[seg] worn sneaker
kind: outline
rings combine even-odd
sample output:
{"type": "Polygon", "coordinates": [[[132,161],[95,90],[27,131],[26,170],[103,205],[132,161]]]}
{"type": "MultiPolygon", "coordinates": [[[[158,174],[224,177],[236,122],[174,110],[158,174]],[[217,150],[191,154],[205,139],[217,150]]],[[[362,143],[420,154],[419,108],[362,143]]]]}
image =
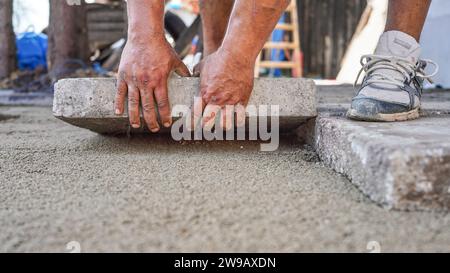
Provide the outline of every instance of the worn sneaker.
{"type": "Polygon", "coordinates": [[[362,68],[357,78],[355,85],[357,85],[362,72],[366,74],[356,97],[353,98],[351,108],[347,114],[348,118],[363,121],[385,121],[387,122],[411,120],[419,118],[420,102],[422,94],[424,80],[431,81],[431,77],[435,76],[438,71],[438,65],[434,62],[430,60],[420,60],[421,48],[417,41],[412,37],[405,33],[397,31],[390,31],[383,34],[374,55],[364,55],[361,60],[362,68]],[[430,75],[426,75],[424,70],[430,63],[435,67],[435,71],[430,75]]]}

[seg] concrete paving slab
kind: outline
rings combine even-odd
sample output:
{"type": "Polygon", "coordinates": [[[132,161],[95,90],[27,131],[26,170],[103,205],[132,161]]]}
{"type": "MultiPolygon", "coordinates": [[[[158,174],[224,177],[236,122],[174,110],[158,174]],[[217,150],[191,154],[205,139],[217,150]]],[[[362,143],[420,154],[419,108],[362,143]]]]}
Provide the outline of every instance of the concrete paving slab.
{"type": "Polygon", "coordinates": [[[434,91],[425,93],[420,120],[398,123],[371,123],[351,121],[345,118],[345,113],[348,108],[353,92],[351,87],[331,87],[319,87],[319,105],[320,113],[319,117],[300,130],[301,136],[311,143],[324,163],[338,172],[345,175],[359,188],[374,201],[389,208],[405,210],[450,210],[450,114],[450,93],[446,91],[434,91]]]}
{"type": "MultiPolygon", "coordinates": [[[[101,134],[110,134],[125,133],[130,130],[135,133],[147,131],[145,129],[131,130],[127,116],[118,117],[114,115],[114,102],[116,81],[112,79],[69,79],[60,81],[56,84],[53,111],[54,116],[73,125],[91,130],[101,134]]],[[[256,79],[253,94],[249,104],[257,106],[266,105],[280,105],[280,127],[288,130],[294,129],[309,119],[317,116],[316,91],[314,81],[306,79],[256,79]]],[[[192,105],[193,98],[199,92],[199,78],[174,78],[169,81],[169,97],[172,105],[192,105]]],[[[175,119],[181,117],[176,115],[175,119]]]]}
{"type": "Polygon", "coordinates": [[[402,123],[375,123],[353,122],[341,117],[319,117],[317,121],[315,139],[316,150],[322,160],[335,170],[347,176],[366,194],[375,201],[390,208],[406,210],[441,210],[450,209],[450,117],[444,117],[424,118],[420,120],[402,123]]]}

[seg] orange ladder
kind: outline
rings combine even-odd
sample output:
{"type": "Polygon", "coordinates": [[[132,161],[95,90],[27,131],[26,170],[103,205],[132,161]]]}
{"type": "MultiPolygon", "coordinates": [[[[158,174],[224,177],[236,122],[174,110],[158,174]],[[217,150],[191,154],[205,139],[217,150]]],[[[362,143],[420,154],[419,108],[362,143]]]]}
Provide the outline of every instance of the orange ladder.
{"type": "Polygon", "coordinates": [[[259,78],[261,68],[278,69],[290,69],[293,77],[303,77],[302,60],[302,55],[300,47],[301,46],[299,28],[298,14],[296,0],[292,0],[291,3],[286,10],[287,18],[290,18],[291,23],[278,23],[275,29],[284,31],[291,34],[290,36],[292,41],[275,42],[269,41],[265,44],[264,49],[266,53],[264,58],[262,52],[258,56],[255,67],[255,77],[259,78]],[[277,61],[263,60],[270,58],[271,54],[270,53],[272,49],[276,49],[283,50],[288,53],[288,61],[277,61]]]}

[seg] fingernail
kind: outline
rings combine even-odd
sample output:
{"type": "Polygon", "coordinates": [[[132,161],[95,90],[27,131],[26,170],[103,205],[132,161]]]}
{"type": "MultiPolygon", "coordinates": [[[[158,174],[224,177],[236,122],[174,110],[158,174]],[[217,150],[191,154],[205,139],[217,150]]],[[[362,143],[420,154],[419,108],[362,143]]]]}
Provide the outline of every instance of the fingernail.
{"type": "Polygon", "coordinates": [[[137,124],[133,124],[132,127],[135,129],[139,129],[140,127],[141,126],[137,124]]]}
{"type": "Polygon", "coordinates": [[[121,111],[118,109],[116,109],[115,112],[116,115],[121,115],[121,111]]]}
{"type": "Polygon", "coordinates": [[[150,129],[151,131],[151,132],[155,133],[159,132],[159,128],[154,128],[150,129]]]}
{"type": "Polygon", "coordinates": [[[170,122],[166,122],[165,124],[164,122],[164,126],[167,128],[171,127],[171,123],[170,122]]]}

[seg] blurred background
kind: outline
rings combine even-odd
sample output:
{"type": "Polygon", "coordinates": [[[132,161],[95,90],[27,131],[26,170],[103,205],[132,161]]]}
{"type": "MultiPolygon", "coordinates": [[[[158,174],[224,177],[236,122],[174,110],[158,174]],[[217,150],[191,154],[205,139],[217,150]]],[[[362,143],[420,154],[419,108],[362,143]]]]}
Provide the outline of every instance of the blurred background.
{"type": "MultiPolygon", "coordinates": [[[[125,1],[117,0],[0,0],[0,89],[9,93],[43,93],[52,94],[54,83],[59,79],[69,77],[114,77],[118,67],[122,50],[126,42],[127,20],[125,1]]],[[[360,68],[359,61],[360,55],[372,52],[384,27],[388,0],[297,0],[287,9],[258,59],[255,76],[282,77],[307,77],[336,84],[352,83],[360,68]]],[[[187,65],[191,67],[201,59],[202,45],[201,19],[198,14],[198,3],[194,0],[167,0],[165,22],[167,38],[184,60],[187,65]]],[[[450,39],[442,26],[450,26],[450,0],[434,0],[422,41],[425,57],[434,58],[442,67],[434,87],[449,87],[450,59],[449,55],[450,39]]]]}

